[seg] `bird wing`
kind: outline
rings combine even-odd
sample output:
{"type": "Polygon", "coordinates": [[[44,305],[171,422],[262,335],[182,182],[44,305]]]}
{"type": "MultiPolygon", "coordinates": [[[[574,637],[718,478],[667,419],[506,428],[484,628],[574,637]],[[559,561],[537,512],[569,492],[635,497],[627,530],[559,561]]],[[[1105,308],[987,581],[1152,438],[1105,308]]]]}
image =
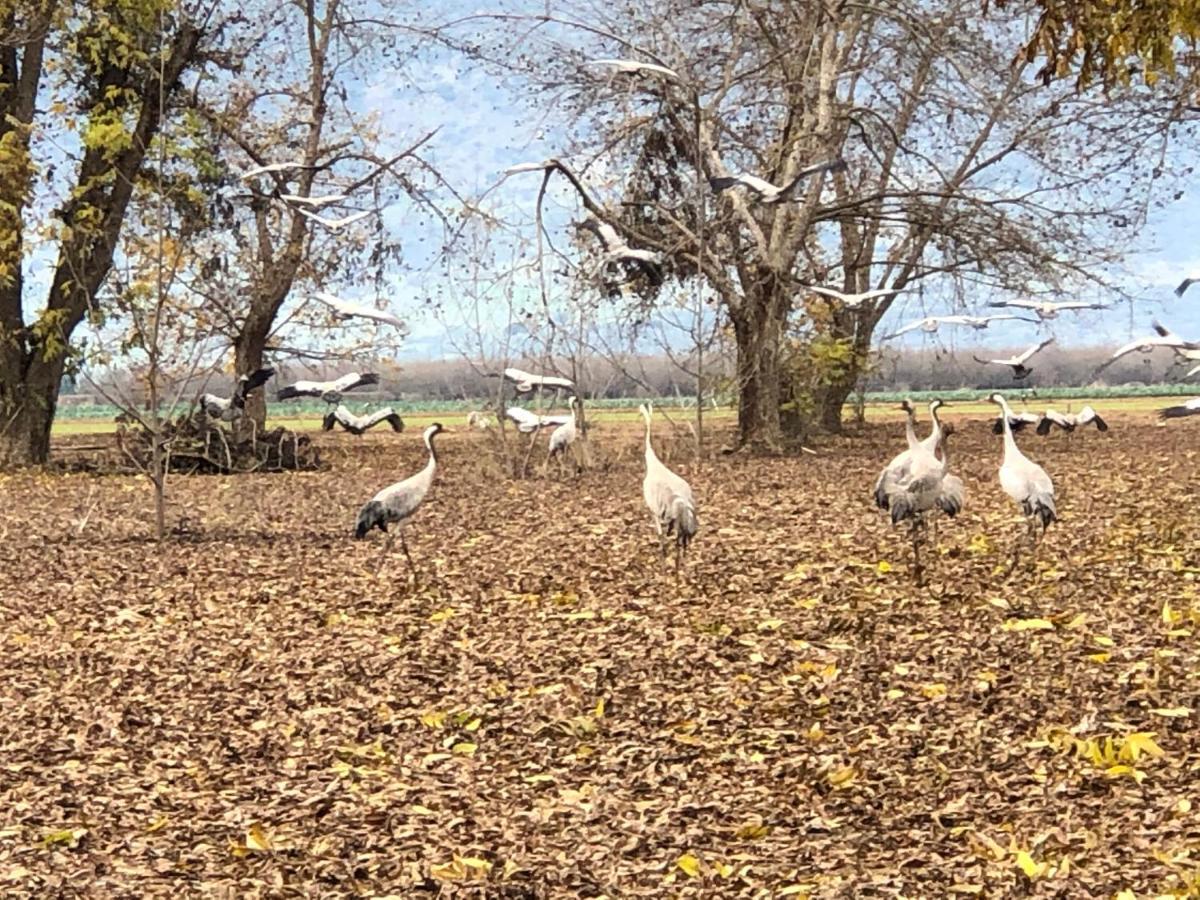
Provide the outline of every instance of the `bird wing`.
{"type": "Polygon", "coordinates": [[[537,429],[540,425],[540,420],[537,414],[521,407],[513,407],[506,408],[505,414],[509,419],[516,423],[519,429],[525,431],[532,431],[537,429]]]}
{"type": "Polygon", "coordinates": [[[761,195],[778,194],[781,189],[764,179],[755,175],[748,173],[739,173],[733,177],[739,183],[745,186],[751,190],[761,195]]]}
{"type": "Polygon", "coordinates": [[[568,415],[557,414],[555,415],[541,416],[538,423],[542,426],[560,426],[569,423],[573,419],[568,415]]]}
{"type": "Polygon", "coordinates": [[[319,396],[324,393],[329,383],[302,380],[281,387],[277,393],[278,399],[286,399],[299,396],[319,396]]]}
{"type": "Polygon", "coordinates": [[[1026,362],[1034,355],[1045,347],[1054,342],[1054,338],[1051,337],[1027,349],[1021,354],[1013,359],[1014,363],[1020,365],[1026,362]]]}
{"type": "Polygon", "coordinates": [[[940,321],[933,317],[927,317],[909,323],[886,337],[893,338],[911,331],[925,327],[928,323],[940,321]]]}
{"type": "Polygon", "coordinates": [[[322,422],[322,431],[328,431],[332,430],[337,421],[336,413],[331,411],[324,416],[322,422]]]}
{"type": "Polygon", "coordinates": [[[360,211],[338,219],[328,219],[302,208],[297,208],[297,212],[309,219],[331,230],[335,231],[366,217],[372,213],[368,210],[360,211]]]}
{"type": "Polygon", "coordinates": [[[511,175],[534,171],[542,171],[549,168],[553,168],[555,164],[553,160],[548,160],[540,162],[521,163],[504,169],[504,175],[511,175]]]}
{"type": "Polygon", "coordinates": [[[199,403],[207,414],[215,418],[220,416],[230,406],[230,400],[210,393],[205,393],[201,395],[199,403]]]}
{"type": "Polygon", "coordinates": [[[394,409],[389,406],[375,411],[361,420],[361,426],[364,430],[368,430],[391,417],[396,415],[394,409]]]}
{"type": "Polygon", "coordinates": [[[297,204],[313,208],[318,208],[346,200],[348,196],[341,194],[336,194],[316,197],[293,194],[281,194],[280,198],[286,202],[293,204],[297,204]]]}
{"type": "Polygon", "coordinates": [[[270,367],[265,367],[257,370],[248,376],[243,391],[243,396],[264,385],[275,374],[275,370],[270,367]]]}
{"type": "Polygon", "coordinates": [[[650,72],[662,75],[677,82],[681,80],[679,75],[673,70],[662,65],[650,63],[644,63],[636,60],[620,59],[597,59],[584,63],[587,65],[613,68],[620,72],[632,73],[641,72],[650,72]]]}
{"type": "Polygon", "coordinates": [[[1080,302],[1073,301],[1056,304],[1055,308],[1059,310],[1088,309],[1107,309],[1106,305],[1098,303],[1080,302]]]}
{"type": "Polygon", "coordinates": [[[342,376],[331,383],[327,383],[330,389],[339,393],[348,391],[361,386],[377,384],[379,380],[379,375],[372,373],[362,373],[352,372],[342,376]]]}
{"type": "Polygon", "coordinates": [[[1189,278],[1185,278],[1175,289],[1174,293],[1181,298],[1191,285],[1200,279],[1189,278]]]}
{"type": "Polygon", "coordinates": [[[334,295],[327,292],[315,292],[313,296],[321,302],[344,315],[371,319],[404,328],[404,322],[393,314],[370,307],[343,300],[334,295]]]}
{"type": "Polygon", "coordinates": [[[846,303],[848,295],[838,290],[826,287],[814,285],[810,285],[809,289],[814,292],[846,303]]]}
{"type": "Polygon", "coordinates": [[[241,180],[246,181],[263,174],[287,170],[309,168],[302,163],[274,163],[253,168],[242,173],[241,180]]]}
{"type": "Polygon", "coordinates": [[[1183,404],[1165,408],[1159,411],[1159,418],[1163,419],[1196,415],[1200,414],[1200,396],[1189,400],[1183,404]]]}
{"type": "Polygon", "coordinates": [[[991,308],[1003,308],[1008,307],[1030,309],[1038,309],[1043,305],[1036,301],[1026,300],[1009,300],[992,302],[986,304],[991,308]]]}
{"type": "Polygon", "coordinates": [[[1153,336],[1138,339],[1127,344],[1117,349],[1110,358],[1110,361],[1117,359],[1132,352],[1140,350],[1147,352],[1157,346],[1170,346],[1172,342],[1171,338],[1167,338],[1160,336],[1153,336]]]}

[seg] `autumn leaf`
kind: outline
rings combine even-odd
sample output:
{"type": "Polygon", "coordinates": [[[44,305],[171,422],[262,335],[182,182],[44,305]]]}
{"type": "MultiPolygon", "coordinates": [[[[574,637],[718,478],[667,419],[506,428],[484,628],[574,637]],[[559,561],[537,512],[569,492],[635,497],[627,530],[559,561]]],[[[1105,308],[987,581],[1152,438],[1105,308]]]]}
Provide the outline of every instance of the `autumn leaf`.
{"type": "Polygon", "coordinates": [[[1051,630],[1055,628],[1054,624],[1050,620],[1043,618],[1032,618],[1030,619],[1010,619],[1005,621],[1002,626],[1003,630],[1010,631],[1051,630]]]}
{"type": "Polygon", "coordinates": [[[690,877],[698,877],[700,873],[700,862],[698,858],[690,854],[682,854],[676,861],[674,865],[690,877]]]}

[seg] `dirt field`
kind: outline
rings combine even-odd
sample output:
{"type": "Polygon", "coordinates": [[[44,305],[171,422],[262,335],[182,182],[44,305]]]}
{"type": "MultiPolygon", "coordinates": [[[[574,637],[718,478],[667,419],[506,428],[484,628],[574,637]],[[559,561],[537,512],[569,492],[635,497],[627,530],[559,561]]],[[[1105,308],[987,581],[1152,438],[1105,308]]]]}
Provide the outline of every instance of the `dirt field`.
{"type": "Polygon", "coordinates": [[[1056,480],[1062,522],[1051,529],[1036,565],[1004,581],[995,575],[1018,524],[994,477],[1001,446],[981,419],[959,421],[951,465],[967,483],[967,509],[957,521],[939,523],[941,551],[922,590],[908,577],[908,544],[868,502],[873,477],[904,441],[898,423],[872,426],[864,437],[820,443],[818,458],[672,460],[697,490],[702,529],[684,582],[662,569],[640,491],[641,459],[633,436],[599,424],[591,436],[607,467],[575,479],[500,480],[468,433],[445,434],[439,480],[408,537],[425,582],[410,588],[400,552],[381,562],[380,542],[349,539],[357,507],[378,488],[416,470],[423,458],[416,434],[321,435],[332,469],[312,475],[176,479],[170,518],[180,533],[161,550],[150,543],[149,488],[134,478],[36,474],[1,477],[0,890],[5,897],[424,897],[741,897],[1150,896],[1200,885],[1200,650],[1199,420],[1156,429],[1147,415],[1117,414],[1111,432],[1020,438],[1056,480]]]}

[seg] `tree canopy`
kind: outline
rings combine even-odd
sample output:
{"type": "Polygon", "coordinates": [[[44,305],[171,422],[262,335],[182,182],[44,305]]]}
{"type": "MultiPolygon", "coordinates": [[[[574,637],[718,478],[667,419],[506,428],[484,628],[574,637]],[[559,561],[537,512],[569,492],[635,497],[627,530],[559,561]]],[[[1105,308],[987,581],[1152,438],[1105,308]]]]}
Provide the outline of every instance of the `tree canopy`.
{"type": "MultiPolygon", "coordinates": [[[[1023,50],[1023,58],[1029,62],[1040,59],[1045,61],[1039,73],[1043,81],[1074,76],[1082,86],[1099,80],[1106,85],[1125,83],[1139,73],[1150,83],[1163,74],[1174,75],[1182,63],[1192,69],[1196,38],[1200,36],[1200,0],[1037,0],[1040,17],[1023,50]]],[[[1012,0],[994,0],[997,8],[1019,6],[1012,0]]]]}

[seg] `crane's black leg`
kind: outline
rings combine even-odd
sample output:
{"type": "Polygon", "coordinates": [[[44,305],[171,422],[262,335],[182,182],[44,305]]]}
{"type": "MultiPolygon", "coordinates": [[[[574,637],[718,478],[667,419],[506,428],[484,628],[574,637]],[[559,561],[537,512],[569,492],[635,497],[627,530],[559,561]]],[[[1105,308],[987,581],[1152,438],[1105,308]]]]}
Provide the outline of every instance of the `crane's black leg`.
{"type": "Polygon", "coordinates": [[[418,572],[408,548],[403,530],[401,529],[399,533],[401,546],[407,561],[412,577],[414,587],[418,586],[418,572]]]}
{"type": "Polygon", "coordinates": [[[923,586],[924,580],[924,569],[920,551],[920,525],[921,519],[918,517],[912,520],[910,531],[913,555],[913,571],[914,577],[918,586],[923,586]]]}

